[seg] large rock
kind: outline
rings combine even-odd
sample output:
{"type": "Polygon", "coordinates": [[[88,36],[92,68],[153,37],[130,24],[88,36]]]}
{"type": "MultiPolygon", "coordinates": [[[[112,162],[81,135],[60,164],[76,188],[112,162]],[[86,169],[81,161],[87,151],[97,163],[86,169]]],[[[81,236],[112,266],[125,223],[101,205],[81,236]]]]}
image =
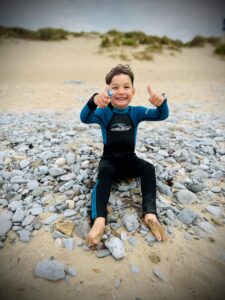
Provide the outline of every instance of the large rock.
{"type": "Polygon", "coordinates": [[[118,260],[122,259],[125,255],[125,250],[123,242],[118,238],[117,237],[113,237],[111,238],[105,242],[105,245],[109,250],[112,254],[114,258],[118,260]]]}
{"type": "Polygon", "coordinates": [[[123,216],[122,221],[122,222],[125,227],[129,232],[135,230],[139,227],[139,223],[135,215],[133,214],[127,214],[123,216]]]}
{"type": "Polygon", "coordinates": [[[186,225],[190,225],[198,218],[198,214],[193,210],[188,208],[186,208],[180,212],[177,216],[178,220],[185,224],[186,225]]]}
{"type": "Polygon", "coordinates": [[[64,264],[61,262],[54,260],[45,260],[38,262],[35,268],[35,276],[46,279],[52,281],[56,281],[64,278],[65,276],[64,264]]]}
{"type": "Polygon", "coordinates": [[[193,203],[196,202],[197,198],[195,194],[190,191],[189,191],[185,189],[186,190],[180,190],[177,194],[176,196],[178,201],[183,204],[188,205],[193,203]]]}

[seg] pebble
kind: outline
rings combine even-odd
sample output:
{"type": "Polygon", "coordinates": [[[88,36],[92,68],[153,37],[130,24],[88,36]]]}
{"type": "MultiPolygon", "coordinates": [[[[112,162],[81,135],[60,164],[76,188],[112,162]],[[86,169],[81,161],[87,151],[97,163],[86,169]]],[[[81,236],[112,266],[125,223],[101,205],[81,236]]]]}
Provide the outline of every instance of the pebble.
{"type": "Polygon", "coordinates": [[[132,236],[130,237],[128,237],[128,242],[131,246],[136,247],[137,243],[138,243],[138,239],[136,237],[132,236]]]}
{"type": "Polygon", "coordinates": [[[140,268],[134,265],[132,265],[131,268],[131,272],[135,274],[137,274],[141,272],[140,268]]]}
{"type": "Polygon", "coordinates": [[[55,222],[59,217],[59,215],[57,214],[53,214],[47,218],[43,221],[43,224],[47,225],[51,225],[50,224],[55,222]]]}
{"type": "Polygon", "coordinates": [[[222,215],[222,213],[221,209],[217,206],[210,205],[206,207],[205,210],[214,216],[218,217],[222,215]]]}
{"type": "MultiPolygon", "coordinates": [[[[80,123],[78,111],[73,111],[66,119],[64,114],[48,113],[0,114],[1,129],[4,134],[4,140],[0,140],[0,208],[5,211],[0,215],[0,233],[2,244],[9,238],[11,228],[25,240],[29,241],[44,224],[44,229],[52,233],[53,238],[64,240],[66,236],[55,231],[53,224],[56,220],[64,216],[76,225],[75,234],[84,240],[90,230],[89,214],[91,203],[91,194],[93,186],[96,181],[99,161],[102,152],[100,131],[97,125],[86,126],[80,123]],[[42,220],[41,213],[53,213],[49,218],[42,220]]],[[[200,209],[209,213],[223,225],[224,211],[221,201],[225,191],[222,186],[225,170],[225,152],[220,144],[224,141],[224,125],[221,118],[205,114],[191,113],[186,109],[185,120],[189,121],[195,126],[183,126],[178,112],[174,112],[172,121],[168,119],[166,128],[162,128],[158,122],[152,123],[154,129],[149,135],[149,128],[140,123],[139,140],[137,147],[137,154],[141,157],[150,161],[156,166],[157,184],[157,211],[160,218],[167,226],[167,232],[176,233],[176,219],[191,227],[198,238],[215,234],[218,226],[213,227],[210,223],[199,217],[195,211],[189,211],[182,206],[198,203],[200,209]]],[[[109,240],[116,231],[121,228],[121,222],[125,229],[116,236],[120,236],[122,242],[128,240],[135,248],[136,242],[135,238],[126,233],[137,231],[151,247],[155,241],[155,237],[142,227],[141,214],[141,197],[140,180],[136,179],[131,182],[120,182],[113,187],[110,197],[109,205],[112,210],[110,214],[110,228],[104,236],[105,241],[109,240]],[[133,208],[137,211],[134,215],[133,208]]]]}
{"type": "Polygon", "coordinates": [[[55,260],[45,260],[38,262],[37,265],[36,264],[34,273],[36,277],[38,277],[46,279],[52,281],[57,281],[61,279],[65,278],[65,274],[64,265],[62,262],[55,260]]]}
{"type": "Polygon", "coordinates": [[[101,249],[96,251],[96,256],[99,258],[103,258],[107,257],[111,255],[111,252],[107,249],[101,249]]]}
{"type": "Polygon", "coordinates": [[[198,217],[198,214],[193,210],[189,208],[186,208],[182,210],[177,216],[178,220],[185,224],[186,225],[190,225],[195,222],[198,217]]]}
{"type": "Polygon", "coordinates": [[[197,198],[195,194],[190,191],[186,190],[180,190],[177,194],[176,196],[178,201],[183,204],[186,205],[192,204],[192,203],[196,202],[197,198]]]}
{"type": "Polygon", "coordinates": [[[63,240],[63,244],[66,249],[70,250],[74,250],[75,246],[75,240],[71,238],[64,238],[63,240]]]}
{"type": "Polygon", "coordinates": [[[161,271],[158,267],[154,267],[152,271],[154,275],[160,279],[161,281],[166,282],[168,281],[168,279],[166,275],[165,276],[164,272],[161,271]]]}
{"type": "Polygon", "coordinates": [[[139,223],[137,217],[133,214],[125,214],[122,218],[122,222],[126,229],[130,232],[135,230],[139,227],[139,223]]]}
{"type": "Polygon", "coordinates": [[[26,230],[27,229],[23,229],[19,231],[17,231],[19,235],[19,239],[23,242],[28,242],[30,239],[31,235],[30,231],[26,230]]]}
{"type": "Polygon", "coordinates": [[[17,222],[22,222],[25,217],[25,213],[23,209],[20,207],[18,207],[12,218],[12,222],[16,223],[17,222]]]}
{"type": "Polygon", "coordinates": [[[113,237],[105,241],[105,245],[109,250],[114,258],[117,260],[119,260],[125,257],[125,248],[123,243],[120,239],[116,237],[113,237]]]}

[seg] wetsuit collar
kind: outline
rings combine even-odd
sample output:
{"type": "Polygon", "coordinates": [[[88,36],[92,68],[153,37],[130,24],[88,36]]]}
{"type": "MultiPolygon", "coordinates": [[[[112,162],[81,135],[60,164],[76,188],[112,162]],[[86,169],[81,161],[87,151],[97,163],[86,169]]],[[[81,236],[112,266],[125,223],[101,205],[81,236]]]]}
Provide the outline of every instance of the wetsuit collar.
{"type": "Polygon", "coordinates": [[[124,109],[121,109],[113,107],[113,112],[115,113],[122,114],[126,114],[129,110],[129,106],[124,109]]]}

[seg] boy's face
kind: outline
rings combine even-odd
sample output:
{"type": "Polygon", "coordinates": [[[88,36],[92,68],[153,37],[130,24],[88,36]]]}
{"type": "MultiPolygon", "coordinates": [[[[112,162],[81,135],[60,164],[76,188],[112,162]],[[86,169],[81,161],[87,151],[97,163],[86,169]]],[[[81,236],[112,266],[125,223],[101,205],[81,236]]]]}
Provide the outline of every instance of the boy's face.
{"type": "Polygon", "coordinates": [[[132,85],[132,84],[131,80],[129,76],[125,74],[120,74],[113,77],[111,82],[109,86],[113,93],[111,100],[112,105],[117,108],[122,109],[126,108],[128,106],[132,99],[134,95],[135,91],[132,85]]]}

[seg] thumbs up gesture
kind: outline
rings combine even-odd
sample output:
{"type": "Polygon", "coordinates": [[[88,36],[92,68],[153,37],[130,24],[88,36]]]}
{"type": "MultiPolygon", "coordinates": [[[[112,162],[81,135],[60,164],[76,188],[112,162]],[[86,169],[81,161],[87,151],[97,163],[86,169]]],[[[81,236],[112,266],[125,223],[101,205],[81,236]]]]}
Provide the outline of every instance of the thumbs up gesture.
{"type": "Polygon", "coordinates": [[[105,108],[110,102],[110,96],[109,91],[110,89],[108,85],[106,85],[106,86],[102,92],[98,94],[94,97],[94,102],[97,106],[101,108],[105,108]]]}
{"type": "Polygon", "coordinates": [[[148,99],[150,103],[157,107],[161,106],[164,101],[164,99],[162,95],[160,95],[156,94],[156,93],[151,86],[152,85],[148,85],[147,88],[148,92],[150,96],[150,98],[148,99]]]}

